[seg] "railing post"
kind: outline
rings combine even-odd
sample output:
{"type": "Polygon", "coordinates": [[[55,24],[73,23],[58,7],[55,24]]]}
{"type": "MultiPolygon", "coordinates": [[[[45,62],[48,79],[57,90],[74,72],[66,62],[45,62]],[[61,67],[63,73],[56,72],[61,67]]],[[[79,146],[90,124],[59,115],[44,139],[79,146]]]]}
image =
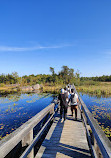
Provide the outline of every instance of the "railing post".
{"type": "MultiPolygon", "coordinates": [[[[82,107],[82,111],[81,113],[83,117],[83,121],[86,129],[86,132],[89,144],[91,151],[93,157],[100,158],[107,158],[105,157],[110,158],[111,156],[111,142],[109,140],[105,135],[105,134],[100,127],[98,123],[97,123],[92,115],[85,104],[84,103],[79,95],[78,95],[79,97],[80,102],[82,107]],[[89,127],[90,125],[90,129],[89,127]]],[[[76,93],[78,94],[76,90],[74,86],[73,84],[73,88],[74,87],[76,93]]]]}
{"type": "Polygon", "coordinates": [[[94,137],[94,147],[97,157],[98,158],[103,158],[103,157],[97,143],[96,139],[94,137]]]}
{"type": "MultiPolygon", "coordinates": [[[[50,110],[50,114],[53,114],[54,113],[54,105],[53,105],[53,107],[51,108],[51,110],[50,110]]],[[[54,103],[53,103],[54,104],[54,103]]]]}
{"type": "MultiPolygon", "coordinates": [[[[29,145],[30,145],[33,139],[33,128],[22,140],[22,147],[29,145]]],[[[34,150],[33,148],[27,157],[28,158],[34,158],[34,150]]]]}
{"type": "Polygon", "coordinates": [[[81,120],[83,119],[83,115],[82,117],[83,113],[83,108],[80,102],[79,100],[79,102],[80,112],[81,116],[81,120]],[[81,105],[81,108],[80,106],[81,105]]]}
{"type": "MultiPolygon", "coordinates": [[[[50,111],[50,117],[54,112],[54,106],[53,106],[50,111]]],[[[53,116],[52,121],[54,121],[54,117],[53,116]]],[[[54,102],[53,104],[55,105],[54,102]]]]}

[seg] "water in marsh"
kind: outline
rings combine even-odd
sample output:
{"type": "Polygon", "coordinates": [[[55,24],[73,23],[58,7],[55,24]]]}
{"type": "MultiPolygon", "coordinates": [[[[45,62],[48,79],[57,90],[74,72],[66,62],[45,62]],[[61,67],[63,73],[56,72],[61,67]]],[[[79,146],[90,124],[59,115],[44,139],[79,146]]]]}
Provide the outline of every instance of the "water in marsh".
{"type": "Polygon", "coordinates": [[[7,135],[13,131],[29,119],[35,115],[39,112],[44,108],[50,104],[53,99],[53,95],[49,94],[43,94],[31,93],[29,94],[21,94],[9,95],[5,97],[0,97],[0,139],[7,135]]]}
{"type": "MultiPolygon", "coordinates": [[[[17,94],[9,95],[5,97],[0,97],[0,139],[13,131],[29,119],[35,115],[48,105],[50,104],[53,99],[53,95],[49,94],[41,94],[31,93],[29,94],[17,94]]],[[[98,122],[108,138],[111,140],[111,97],[108,98],[102,97],[91,96],[87,94],[84,94],[80,93],[80,95],[83,100],[95,118],[98,122]]]]}
{"type": "Polygon", "coordinates": [[[107,98],[100,96],[102,97],[93,96],[87,95],[89,94],[84,94],[80,93],[80,95],[82,99],[87,106],[90,111],[93,115],[95,119],[96,119],[103,130],[108,138],[111,140],[111,97],[107,97],[107,98]]]}

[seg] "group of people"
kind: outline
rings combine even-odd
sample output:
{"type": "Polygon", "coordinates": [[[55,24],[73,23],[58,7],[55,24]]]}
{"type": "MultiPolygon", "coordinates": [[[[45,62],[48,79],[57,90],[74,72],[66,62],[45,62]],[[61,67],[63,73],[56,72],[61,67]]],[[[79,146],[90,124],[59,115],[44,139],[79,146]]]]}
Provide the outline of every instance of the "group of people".
{"type": "Polygon", "coordinates": [[[66,119],[67,113],[67,109],[69,105],[71,108],[71,113],[73,117],[73,112],[75,109],[75,120],[77,120],[77,107],[78,109],[77,104],[79,100],[78,101],[78,96],[74,91],[74,89],[71,89],[69,85],[68,87],[66,87],[63,89],[61,89],[61,93],[60,93],[58,98],[60,101],[60,116],[61,122],[65,121],[66,119]]]}

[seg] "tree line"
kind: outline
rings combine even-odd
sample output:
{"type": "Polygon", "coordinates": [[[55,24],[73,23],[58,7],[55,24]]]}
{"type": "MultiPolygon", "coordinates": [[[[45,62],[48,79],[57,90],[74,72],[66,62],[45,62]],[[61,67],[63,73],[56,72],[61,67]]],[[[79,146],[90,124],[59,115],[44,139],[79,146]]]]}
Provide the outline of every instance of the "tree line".
{"type": "Polygon", "coordinates": [[[36,83],[41,84],[48,84],[52,85],[61,84],[66,84],[70,83],[79,82],[80,78],[80,76],[79,71],[74,72],[74,69],[72,68],[67,67],[69,66],[62,66],[62,69],[57,73],[55,73],[55,71],[53,67],[50,67],[50,70],[51,74],[39,74],[35,75],[33,74],[26,76],[28,75],[25,75],[21,77],[20,78],[17,72],[13,72],[12,74],[6,74],[8,75],[2,74],[0,76],[0,84],[16,84],[29,85],[38,84],[36,83]]]}
{"type": "Polygon", "coordinates": [[[94,77],[81,77],[80,80],[83,81],[90,81],[88,80],[96,81],[107,82],[111,82],[111,74],[110,76],[106,75],[106,77],[104,74],[103,76],[99,76],[98,78],[98,76],[94,77]]]}
{"type": "Polygon", "coordinates": [[[67,67],[69,66],[62,66],[61,70],[57,73],[55,73],[55,69],[52,67],[50,67],[51,76],[50,74],[39,74],[35,75],[33,74],[26,76],[28,75],[25,75],[21,77],[20,78],[17,72],[14,72],[10,74],[4,75],[6,74],[1,74],[0,77],[0,84],[2,87],[5,83],[6,85],[11,84],[16,84],[29,85],[33,85],[38,83],[39,84],[48,84],[52,85],[65,84],[65,85],[69,83],[71,84],[74,83],[76,85],[80,85],[85,81],[99,81],[106,82],[111,81],[111,74],[110,76],[106,76],[104,75],[99,77],[95,76],[97,77],[80,77],[80,73],[77,69],[76,73],[75,70],[72,68],[67,67]]]}

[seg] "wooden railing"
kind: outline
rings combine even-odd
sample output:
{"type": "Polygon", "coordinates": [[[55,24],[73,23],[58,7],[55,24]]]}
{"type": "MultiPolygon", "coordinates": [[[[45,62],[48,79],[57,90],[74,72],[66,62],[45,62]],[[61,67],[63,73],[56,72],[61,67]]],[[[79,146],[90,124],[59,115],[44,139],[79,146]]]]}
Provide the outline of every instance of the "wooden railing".
{"type": "MultiPolygon", "coordinates": [[[[40,112],[37,114],[35,116],[25,123],[12,133],[6,137],[2,140],[0,142],[0,158],[2,158],[6,157],[15,146],[21,142],[23,147],[28,145],[28,146],[22,155],[21,158],[26,158],[24,157],[33,158],[34,156],[34,146],[40,138],[43,133],[52,119],[53,119],[54,114],[57,109],[57,106],[55,110],[55,104],[58,102],[53,102],[55,103],[52,103],[40,112]],[[48,118],[46,119],[46,123],[44,125],[34,138],[33,137],[33,131],[34,127],[38,125],[42,119],[46,118],[44,117],[48,118]],[[46,117],[47,116],[49,117],[46,117]]],[[[14,156],[11,156],[11,158],[13,157],[14,156]]]]}
{"type": "MultiPolygon", "coordinates": [[[[0,142],[0,158],[2,158],[6,157],[9,153],[15,146],[21,142],[23,147],[27,145],[29,145],[28,146],[24,152],[22,154],[20,158],[33,158],[34,156],[34,147],[35,145],[41,137],[47,127],[52,119],[55,113],[55,110],[57,110],[57,105],[55,109],[55,104],[58,102],[53,102],[55,103],[52,103],[24,124],[8,136],[2,140],[0,142]],[[34,127],[38,125],[45,117],[47,118],[45,123],[41,129],[34,138],[33,134],[33,131],[34,127]]],[[[87,138],[88,142],[92,155],[92,157],[97,158],[111,158],[111,143],[102,130],[94,118],[79,95],[79,108],[81,113],[81,117],[83,121],[86,131],[87,138]]],[[[72,85],[72,88],[74,88],[75,92],[78,94],[74,85],[72,85]]]]}
{"type": "MultiPolygon", "coordinates": [[[[81,113],[81,117],[83,121],[86,131],[87,138],[88,142],[92,155],[92,157],[99,158],[111,158],[111,143],[102,130],[96,120],[95,120],[85,104],[79,95],[78,95],[79,97],[79,108],[81,113]]],[[[78,94],[75,87],[73,84],[72,88],[74,88],[75,92],[78,94]]]]}

